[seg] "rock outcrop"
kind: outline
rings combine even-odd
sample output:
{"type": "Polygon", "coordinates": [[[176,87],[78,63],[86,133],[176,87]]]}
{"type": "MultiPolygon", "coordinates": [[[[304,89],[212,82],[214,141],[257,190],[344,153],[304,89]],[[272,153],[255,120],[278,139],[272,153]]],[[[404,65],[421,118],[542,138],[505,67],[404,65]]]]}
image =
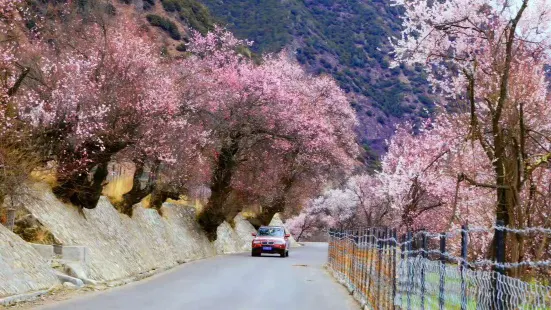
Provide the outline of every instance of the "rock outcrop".
{"type": "Polygon", "coordinates": [[[7,296],[15,295],[48,289],[60,283],[50,268],[48,264],[31,245],[28,244],[19,237],[0,224],[0,299],[7,296]]]}
{"type": "Polygon", "coordinates": [[[234,219],[235,229],[234,227],[235,232],[239,238],[238,243],[241,251],[251,251],[251,245],[253,238],[252,233],[256,233],[256,230],[252,224],[243,217],[240,212],[234,219]]]}
{"type": "Polygon", "coordinates": [[[225,221],[217,227],[217,238],[214,242],[214,246],[216,250],[217,254],[230,254],[242,252],[240,248],[240,242],[239,237],[235,231],[230,225],[230,224],[225,221]]]}
{"type": "Polygon", "coordinates": [[[256,229],[243,217],[241,213],[240,213],[233,218],[234,228],[228,222],[223,222],[217,229],[217,238],[214,242],[214,245],[218,254],[230,254],[251,251],[251,243],[253,238],[252,233],[256,232],[256,229]]]}

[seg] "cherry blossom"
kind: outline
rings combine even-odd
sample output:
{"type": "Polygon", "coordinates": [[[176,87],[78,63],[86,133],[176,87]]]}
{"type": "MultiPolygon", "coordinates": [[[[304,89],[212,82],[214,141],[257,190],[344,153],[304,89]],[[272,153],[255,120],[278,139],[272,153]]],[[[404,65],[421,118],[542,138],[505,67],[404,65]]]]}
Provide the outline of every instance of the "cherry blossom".
{"type": "Polygon", "coordinates": [[[305,73],[299,65],[284,54],[266,56],[259,65],[235,52],[237,46],[250,43],[237,40],[225,30],[218,28],[203,38],[198,33],[192,38],[189,50],[193,53],[191,57],[181,60],[182,82],[189,91],[184,97],[186,102],[195,102],[197,111],[195,121],[211,130],[214,148],[211,159],[214,168],[211,183],[212,195],[200,219],[205,228],[213,231],[226,217],[231,218],[240,208],[228,200],[230,193],[234,197],[246,196],[266,200],[269,196],[275,201],[283,201],[282,193],[287,193],[308,175],[310,182],[320,184],[340,170],[347,174],[354,165],[358,151],[353,130],[356,123],[355,116],[342,90],[329,77],[315,77],[305,73]],[[303,167],[300,172],[293,167],[303,167]]]}

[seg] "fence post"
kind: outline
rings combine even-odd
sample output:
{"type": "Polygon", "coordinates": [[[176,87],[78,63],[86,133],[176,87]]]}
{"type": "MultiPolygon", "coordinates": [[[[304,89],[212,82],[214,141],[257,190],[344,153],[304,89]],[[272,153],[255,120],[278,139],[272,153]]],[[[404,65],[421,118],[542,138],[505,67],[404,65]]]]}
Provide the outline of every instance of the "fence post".
{"type": "Polygon", "coordinates": [[[355,290],[357,290],[361,291],[362,282],[361,261],[362,254],[361,241],[362,231],[363,230],[359,229],[356,232],[356,253],[355,257],[356,263],[356,285],[355,290]]]}
{"type": "Polygon", "coordinates": [[[354,267],[355,241],[355,234],[354,230],[350,230],[349,247],[349,263],[348,267],[349,277],[348,275],[349,283],[349,287],[353,289],[354,285],[354,267]]]}
{"type": "Polygon", "coordinates": [[[369,242],[368,251],[368,260],[369,264],[367,292],[367,295],[368,301],[373,294],[372,289],[372,280],[373,280],[372,276],[374,255],[373,250],[373,234],[374,236],[376,230],[372,227],[369,231],[368,244],[369,242]]]}
{"type": "Polygon", "coordinates": [[[350,264],[350,279],[352,292],[354,292],[356,288],[356,260],[357,238],[357,234],[355,230],[352,230],[352,235],[351,244],[352,250],[350,264]]]}
{"type": "Polygon", "coordinates": [[[362,291],[367,303],[367,270],[368,272],[367,263],[368,263],[367,256],[368,252],[366,251],[368,248],[368,237],[369,229],[365,229],[363,233],[362,242],[362,275],[363,273],[362,280],[362,291]]]}
{"type": "Polygon", "coordinates": [[[330,268],[332,268],[332,228],[329,228],[328,233],[328,256],[327,263],[330,268]]]}
{"type": "Polygon", "coordinates": [[[358,285],[357,290],[360,292],[360,298],[362,293],[363,295],[363,276],[364,272],[363,263],[363,253],[362,249],[363,237],[363,229],[359,229],[358,232],[357,256],[358,272],[358,276],[357,281],[358,285]]]}
{"type": "Polygon", "coordinates": [[[382,243],[381,241],[383,233],[380,229],[377,234],[377,292],[376,301],[377,307],[378,307],[380,303],[381,291],[381,270],[382,250],[382,243]]]}
{"type": "Polygon", "coordinates": [[[410,255],[412,251],[412,237],[413,237],[411,232],[407,232],[407,238],[406,242],[407,244],[406,248],[408,252],[406,256],[407,279],[407,310],[411,310],[411,294],[413,283],[414,282],[410,280],[413,276],[413,271],[411,267],[410,269],[410,255]]]}
{"type": "Polygon", "coordinates": [[[421,248],[422,246],[421,258],[422,256],[421,263],[421,309],[425,310],[425,290],[426,292],[425,283],[425,264],[427,256],[427,235],[425,230],[423,230],[422,233],[421,248]]]}
{"type": "Polygon", "coordinates": [[[467,293],[465,277],[465,273],[467,266],[468,244],[468,225],[462,225],[461,236],[461,258],[462,260],[460,265],[461,281],[461,310],[467,310],[467,293]]]}
{"type": "Polygon", "coordinates": [[[391,303],[392,301],[391,309],[395,309],[396,288],[396,265],[397,261],[396,257],[397,237],[397,232],[395,228],[392,231],[393,244],[392,249],[391,273],[392,279],[392,298],[391,303]]]}
{"type": "Polygon", "coordinates": [[[349,249],[349,234],[347,230],[345,230],[344,233],[344,242],[343,269],[344,279],[347,284],[349,283],[348,279],[349,279],[348,269],[349,269],[348,265],[349,249]]]}
{"type": "MultiPolygon", "coordinates": [[[[338,273],[341,273],[342,271],[341,265],[342,261],[343,249],[343,241],[342,236],[343,238],[342,231],[340,230],[338,230],[338,237],[337,241],[338,241],[336,245],[338,249],[337,258],[337,269],[338,273]]],[[[341,275],[342,274],[339,274],[339,278],[341,275]]]]}
{"type": "MultiPolygon", "coordinates": [[[[405,261],[405,250],[406,250],[405,246],[406,238],[406,234],[402,234],[401,238],[402,242],[401,244],[400,265],[401,265],[400,270],[403,274],[403,269],[408,266],[407,265],[405,261]]],[[[399,277],[400,285],[400,308],[404,307],[403,306],[404,285],[404,282],[403,277],[399,277]]]]}
{"type": "Polygon", "coordinates": [[[388,230],[387,253],[387,265],[388,263],[387,270],[387,291],[388,305],[388,309],[392,309],[393,303],[393,276],[392,269],[393,259],[392,255],[393,241],[393,229],[389,228],[388,230]]]}
{"type": "Polygon", "coordinates": [[[389,243],[388,239],[390,236],[390,231],[387,226],[385,228],[383,246],[383,268],[382,272],[384,281],[383,285],[384,295],[383,293],[383,298],[385,309],[388,309],[390,304],[388,299],[389,292],[388,281],[390,280],[388,277],[388,269],[390,265],[388,259],[389,259],[388,250],[389,243]]]}
{"type": "Polygon", "coordinates": [[[501,310],[505,309],[505,296],[501,296],[507,292],[501,291],[500,278],[504,275],[505,271],[503,265],[505,262],[505,248],[506,234],[504,221],[500,220],[496,221],[495,238],[495,245],[496,259],[497,263],[495,267],[495,271],[497,272],[494,285],[495,293],[495,302],[497,310],[501,310]]]}
{"type": "Polygon", "coordinates": [[[441,233],[440,238],[440,276],[439,297],[439,308],[440,310],[444,310],[444,305],[445,299],[444,299],[445,277],[445,271],[446,256],[445,258],[446,252],[446,237],[445,233],[441,233]]]}
{"type": "Polygon", "coordinates": [[[340,231],[336,229],[335,228],[334,235],[334,252],[335,258],[334,262],[335,266],[335,271],[337,272],[339,271],[339,267],[340,257],[341,248],[340,231]]]}

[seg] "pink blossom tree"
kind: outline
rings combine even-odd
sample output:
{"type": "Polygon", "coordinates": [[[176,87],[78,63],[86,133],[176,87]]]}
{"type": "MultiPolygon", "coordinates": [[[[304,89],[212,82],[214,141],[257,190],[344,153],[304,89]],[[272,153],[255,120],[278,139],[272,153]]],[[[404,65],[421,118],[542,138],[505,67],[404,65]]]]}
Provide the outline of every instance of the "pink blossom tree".
{"type": "Polygon", "coordinates": [[[332,189],[323,193],[320,197],[310,200],[303,209],[297,216],[289,218],[285,223],[288,228],[297,240],[309,237],[314,233],[326,230],[329,228],[346,229],[357,228],[359,223],[356,218],[358,206],[358,202],[356,194],[348,189],[332,189]]]}
{"type": "Polygon", "coordinates": [[[393,224],[393,217],[394,215],[385,195],[383,193],[382,183],[377,175],[362,174],[351,177],[342,188],[332,189],[324,192],[320,197],[310,200],[297,216],[292,217],[287,220],[286,224],[297,239],[304,237],[308,237],[317,232],[331,228],[344,229],[355,229],[359,227],[369,227],[389,225],[393,224]]]}
{"type": "MultiPolygon", "coordinates": [[[[314,77],[304,72],[299,66],[284,55],[266,57],[259,66],[236,53],[234,48],[247,42],[237,40],[229,33],[220,28],[203,37],[196,33],[188,50],[195,55],[182,61],[182,67],[190,72],[184,75],[187,82],[195,86],[187,95],[198,103],[197,121],[211,130],[214,147],[212,159],[213,173],[210,183],[212,194],[200,218],[202,225],[212,233],[224,219],[230,219],[240,210],[239,206],[232,205],[229,199],[232,194],[247,193],[257,196],[266,196],[271,188],[260,182],[243,182],[250,176],[249,172],[255,170],[274,176],[285,183],[294,184],[293,168],[289,172],[281,173],[292,165],[301,161],[306,170],[319,177],[312,182],[322,182],[324,177],[330,177],[338,170],[349,170],[353,165],[357,150],[353,131],[355,116],[343,93],[329,77],[314,77]]],[[[267,179],[265,174],[260,179],[267,179]]]]}
{"type": "Polygon", "coordinates": [[[464,127],[460,126],[461,121],[456,118],[451,120],[444,116],[426,124],[416,135],[410,126],[406,125],[399,128],[389,144],[389,150],[382,161],[382,171],[377,175],[382,183],[382,189],[399,219],[399,224],[408,227],[418,226],[434,231],[444,231],[463,223],[480,224],[489,224],[479,220],[476,216],[481,215],[475,210],[487,210],[491,204],[492,194],[486,189],[462,182],[465,175],[474,175],[480,180],[491,180],[493,176],[489,165],[479,160],[482,150],[464,139],[464,127]]]}
{"type": "MultiPolygon", "coordinates": [[[[551,134],[549,130],[549,115],[551,107],[548,94],[548,85],[544,73],[544,66],[549,63],[551,6],[546,0],[512,2],[503,0],[487,1],[466,0],[441,2],[407,1],[394,1],[406,9],[403,37],[395,42],[397,61],[409,64],[425,64],[435,89],[449,98],[442,106],[459,114],[457,118],[462,119],[463,138],[472,141],[473,149],[480,149],[485,156],[478,162],[483,167],[491,166],[491,179],[486,178],[488,171],[481,178],[465,173],[458,175],[458,179],[479,188],[493,189],[494,193],[495,219],[513,227],[525,227],[530,224],[536,193],[546,193],[546,189],[537,190],[536,176],[540,170],[547,170],[546,164],[551,156],[549,149],[551,134]]],[[[510,249],[508,259],[515,262],[523,260],[522,249],[526,240],[519,233],[507,242],[510,249]]]]}
{"type": "MultiPolygon", "coordinates": [[[[81,207],[94,208],[101,193],[107,171],[107,163],[116,156],[124,156],[136,162],[138,169],[147,162],[154,166],[170,166],[178,163],[181,169],[186,164],[194,164],[192,158],[201,159],[198,149],[206,144],[206,135],[202,129],[188,123],[188,115],[180,111],[179,90],[170,65],[161,58],[160,49],[134,20],[121,16],[111,23],[87,22],[86,33],[82,33],[84,22],[78,17],[59,25],[64,29],[54,29],[63,35],[52,39],[54,46],[44,44],[38,36],[33,44],[40,49],[38,67],[33,74],[34,78],[26,83],[24,91],[17,97],[18,117],[34,127],[35,135],[49,152],[43,156],[56,161],[58,186],[53,190],[57,195],[81,207]]],[[[122,208],[124,212],[130,214],[132,205],[151,192],[152,188],[148,186],[148,191],[138,193],[132,192],[126,196],[122,208]]],[[[187,175],[184,168],[182,176],[187,175]]]]}

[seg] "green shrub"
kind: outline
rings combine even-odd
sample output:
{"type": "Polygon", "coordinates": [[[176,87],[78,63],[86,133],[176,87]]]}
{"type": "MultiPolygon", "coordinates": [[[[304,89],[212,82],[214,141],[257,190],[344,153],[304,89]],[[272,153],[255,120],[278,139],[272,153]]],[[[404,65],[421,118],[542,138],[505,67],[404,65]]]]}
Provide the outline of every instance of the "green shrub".
{"type": "Polygon", "coordinates": [[[187,49],[187,47],[185,43],[182,43],[176,46],[176,50],[180,51],[181,52],[185,52],[187,49]]]}
{"type": "Polygon", "coordinates": [[[181,11],[181,7],[179,1],[177,0],[162,0],[162,4],[164,9],[168,12],[172,12],[181,11]]]}
{"type": "Polygon", "coordinates": [[[213,29],[214,21],[210,14],[209,10],[204,5],[199,2],[195,0],[161,0],[164,9],[168,12],[177,12],[179,18],[189,26],[203,34],[206,34],[208,31],[213,29]]]}
{"type": "Polygon", "coordinates": [[[143,8],[144,10],[148,10],[152,8],[155,4],[154,0],[143,0],[143,8]]]}
{"type": "Polygon", "coordinates": [[[153,26],[158,27],[162,29],[166,32],[175,40],[179,40],[181,39],[181,35],[175,23],[171,21],[170,20],[157,15],[152,14],[148,14],[146,17],[149,23],[153,26]]]}
{"type": "MultiPolygon", "coordinates": [[[[404,98],[404,94],[411,94],[415,102],[417,96],[427,93],[428,85],[420,65],[408,69],[404,64],[391,70],[389,53],[391,49],[388,38],[398,34],[401,30],[403,8],[392,6],[385,0],[364,1],[360,0],[272,1],[250,0],[203,0],[213,14],[222,20],[238,37],[252,40],[256,43],[251,47],[256,53],[277,52],[292,42],[298,42],[296,57],[299,63],[304,64],[311,73],[331,73],[345,92],[354,92],[365,96],[387,115],[400,116],[408,112],[416,113],[417,109],[412,109],[404,98]],[[409,83],[403,84],[397,79],[403,75],[408,77],[409,83]],[[327,59],[336,59],[336,63],[332,65],[327,59]]],[[[186,1],[184,0],[161,0],[165,1],[186,1]]]]}

